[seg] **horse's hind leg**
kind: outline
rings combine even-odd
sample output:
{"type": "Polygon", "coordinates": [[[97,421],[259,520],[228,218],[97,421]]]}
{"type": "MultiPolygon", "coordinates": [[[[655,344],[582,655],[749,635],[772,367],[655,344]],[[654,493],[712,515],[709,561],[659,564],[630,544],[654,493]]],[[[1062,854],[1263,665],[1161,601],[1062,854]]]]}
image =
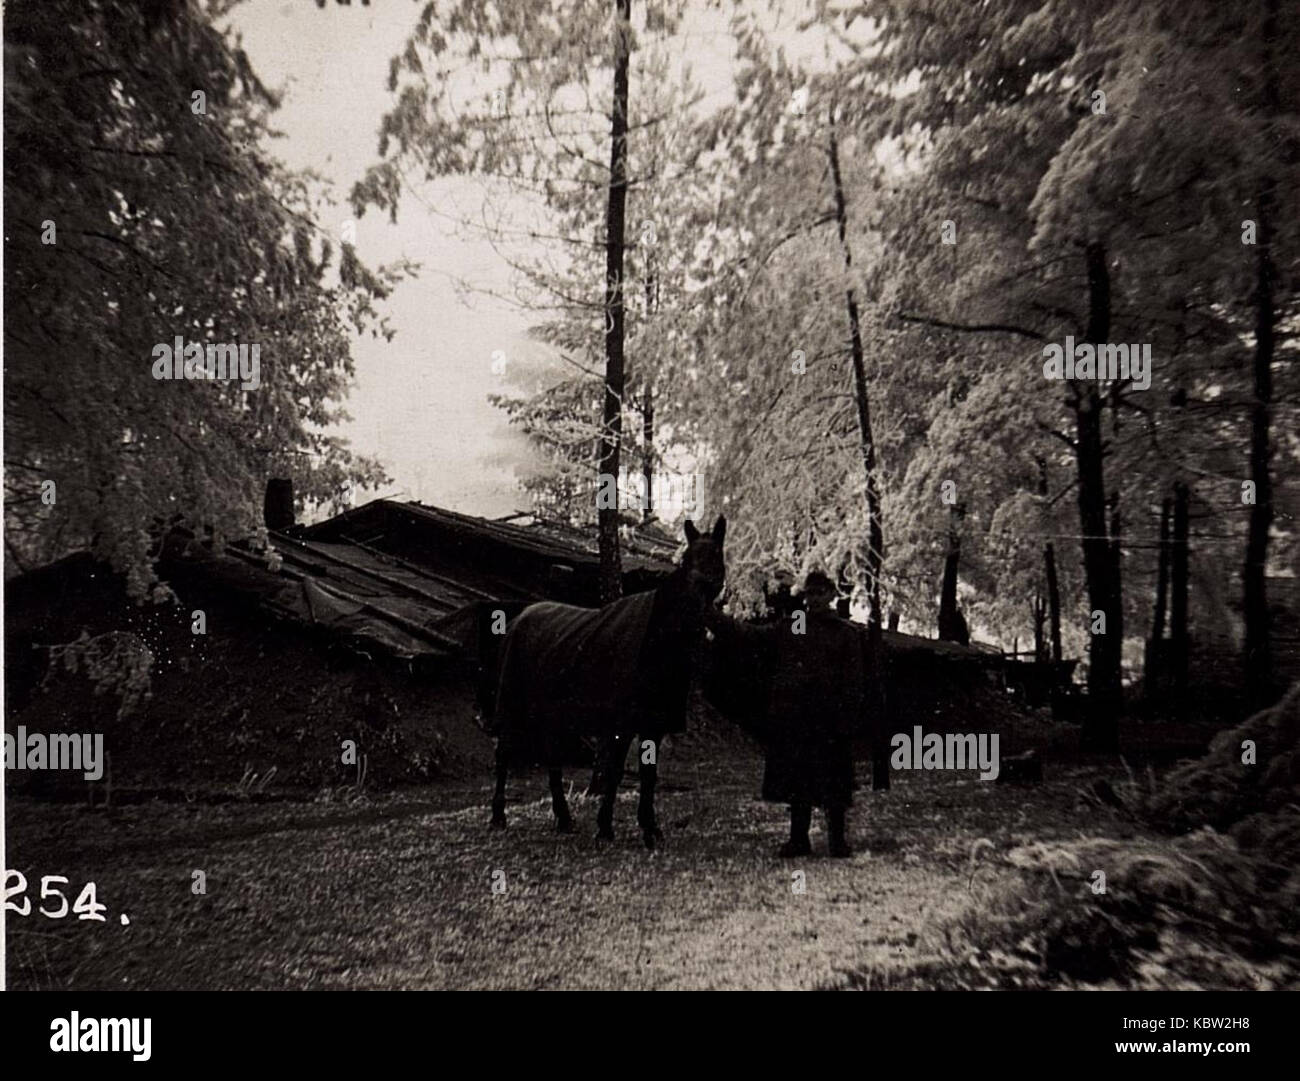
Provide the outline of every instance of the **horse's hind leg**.
{"type": "Polygon", "coordinates": [[[613,840],[614,836],[612,823],[614,804],[624,771],[626,755],[626,745],[622,736],[612,734],[605,742],[601,750],[606,756],[604,775],[604,788],[597,817],[598,837],[602,839],[613,840]]]}
{"type": "Polygon", "coordinates": [[[826,807],[826,815],[828,830],[828,851],[831,856],[837,858],[850,858],[853,853],[847,839],[846,826],[846,808],[842,806],[826,807]]]}
{"type": "Polygon", "coordinates": [[[507,828],[507,821],[505,812],[509,754],[506,737],[502,735],[497,741],[496,754],[496,783],[492,806],[491,827],[501,829],[507,828]]]}
{"type": "Polygon", "coordinates": [[[640,794],[638,809],[638,822],[643,832],[643,837],[647,849],[653,850],[657,842],[662,840],[663,835],[657,824],[654,802],[654,798],[657,779],[657,755],[659,747],[659,736],[642,736],[638,759],[639,765],[640,794]]]}
{"type": "Polygon", "coordinates": [[[558,766],[550,766],[548,770],[548,778],[553,810],[555,817],[555,827],[557,832],[564,833],[573,832],[573,823],[564,793],[562,778],[562,768],[558,766]]]}

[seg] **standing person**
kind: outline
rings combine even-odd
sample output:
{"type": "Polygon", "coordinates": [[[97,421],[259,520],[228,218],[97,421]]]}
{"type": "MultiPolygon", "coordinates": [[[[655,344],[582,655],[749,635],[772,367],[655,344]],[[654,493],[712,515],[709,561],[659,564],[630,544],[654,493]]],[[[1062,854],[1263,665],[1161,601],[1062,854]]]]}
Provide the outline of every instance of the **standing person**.
{"type": "Polygon", "coordinates": [[[863,639],[860,630],[830,609],[837,593],[831,579],[819,571],[809,575],[802,592],[804,624],[800,628],[797,612],[789,627],[779,630],[767,728],[768,733],[762,799],[790,805],[791,837],[780,850],[781,857],[790,858],[810,854],[809,831],[813,806],[825,809],[829,855],[840,858],[852,855],[844,826],[854,784],[851,736],[864,717],[863,639]]]}
{"type": "Polygon", "coordinates": [[[825,809],[830,856],[850,857],[845,821],[854,785],[852,736],[865,722],[865,636],[855,625],[837,616],[831,608],[836,592],[832,581],[820,571],[808,575],[798,606],[775,627],[750,627],[717,613],[710,619],[720,664],[729,668],[744,717],[736,718],[762,741],[766,754],[762,799],[790,805],[791,835],[778,854],[790,858],[811,854],[809,833],[813,806],[825,809]],[[763,707],[742,709],[746,699],[754,697],[764,683],[763,707]]]}

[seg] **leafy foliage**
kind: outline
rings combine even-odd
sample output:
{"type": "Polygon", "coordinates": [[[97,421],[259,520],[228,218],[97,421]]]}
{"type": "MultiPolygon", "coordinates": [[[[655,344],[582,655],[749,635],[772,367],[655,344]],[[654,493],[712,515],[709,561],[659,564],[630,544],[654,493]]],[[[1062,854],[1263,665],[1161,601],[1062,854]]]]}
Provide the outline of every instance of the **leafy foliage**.
{"type": "Polygon", "coordinates": [[[1300,926],[1295,915],[1300,896],[1300,812],[1296,804],[1300,775],[1300,685],[1279,702],[1215,737],[1208,754],[1178,766],[1160,781],[1122,783],[1108,802],[1144,834],[1135,838],[1090,837],[1022,845],[1001,854],[1001,864],[1018,869],[1015,880],[995,886],[951,929],[943,986],[1056,986],[1062,977],[1081,983],[1145,988],[1294,987],[1300,979],[1300,926]],[[974,943],[981,965],[952,964],[952,954],[966,956],[974,943]],[[1242,763],[1246,740],[1255,744],[1256,764],[1242,763]],[[1104,872],[1105,892],[1096,890],[1096,871],[1104,872]],[[1150,835],[1151,827],[1179,836],[1150,835]]]}
{"type": "Polygon", "coordinates": [[[61,670],[74,674],[82,674],[91,682],[95,696],[111,691],[119,696],[120,703],[117,716],[119,720],[131,714],[150,693],[150,675],[154,658],[144,641],[137,635],[129,632],[113,631],[91,637],[88,632],[84,632],[74,641],[50,647],[49,664],[42,686],[48,688],[50,679],[61,670]]]}
{"type": "MultiPolygon", "coordinates": [[[[1054,501],[1073,468],[1069,417],[1083,388],[1042,380],[1039,343],[1084,335],[1087,320],[1084,245],[1101,242],[1109,256],[1112,340],[1152,344],[1153,384],[1144,392],[1123,381],[1102,385],[1097,407],[1105,406],[1106,485],[1119,496],[1128,583],[1153,574],[1155,525],[1161,500],[1176,479],[1191,484],[1200,528],[1192,547],[1221,554],[1242,546],[1246,517],[1239,482],[1248,475],[1249,410],[1254,394],[1244,357],[1252,347],[1255,249],[1242,243],[1243,218],[1251,217],[1262,176],[1295,178],[1297,89],[1293,71],[1285,73],[1278,104],[1270,108],[1261,85],[1265,48],[1285,50],[1300,31],[1292,17],[1280,21],[1281,38],[1269,42],[1261,8],[1227,11],[1213,5],[1107,3],[1087,9],[1010,0],[933,16],[928,3],[889,5],[872,49],[862,51],[858,68],[898,89],[882,129],[882,142],[895,147],[906,166],[882,207],[887,310],[914,327],[908,346],[926,348],[936,329],[959,332],[972,389],[938,417],[927,436],[929,467],[915,476],[918,484],[949,476],[972,498],[963,563],[990,626],[1014,626],[1032,571],[1032,551],[1019,555],[1020,570],[994,576],[1019,588],[989,593],[979,556],[1004,562],[1007,552],[997,536],[971,536],[998,523],[997,534],[1014,532],[1038,497],[1032,461],[1048,462],[1054,501]],[[956,244],[940,242],[945,220],[956,228],[956,244]]],[[[1280,322],[1295,322],[1298,248],[1291,214],[1272,240],[1279,269],[1280,322]]],[[[1294,364],[1278,365],[1278,417],[1295,417],[1294,364]]],[[[1220,594],[1221,557],[1201,564],[1193,592],[1203,597],[1220,594]]],[[[1034,531],[1062,539],[1088,532],[1053,514],[1033,521],[1034,531]]],[[[913,489],[907,504],[935,513],[932,490],[913,489]]],[[[1129,615],[1144,615],[1146,595],[1131,586],[1126,595],[1129,615]]],[[[892,518],[905,537],[922,523],[892,518]]],[[[1279,452],[1292,461],[1295,447],[1286,441],[1279,452]]]]}
{"type": "Polygon", "coordinates": [[[85,547],[127,573],[135,595],[150,588],[155,524],[182,522],[221,541],[257,531],[265,478],[291,475],[302,503],[341,502],[348,483],[373,486],[383,478],[378,463],[355,458],[329,428],[345,416],[340,405],[354,371],[348,345],[353,331],[390,334],[376,310],[399,270],[369,271],[346,244],[333,271],[334,247],[311,223],[319,196],[313,177],[289,173],[262,149],[277,98],[260,83],[237,42],[211,25],[224,4],[94,2],[15,5],[6,12],[6,515],[10,552],[37,562],[85,547]],[[188,342],[244,343],[260,346],[260,388],[246,391],[237,382],[155,380],[152,347],[179,337],[188,342]],[[55,481],[53,505],[40,498],[44,480],[55,481]]]}

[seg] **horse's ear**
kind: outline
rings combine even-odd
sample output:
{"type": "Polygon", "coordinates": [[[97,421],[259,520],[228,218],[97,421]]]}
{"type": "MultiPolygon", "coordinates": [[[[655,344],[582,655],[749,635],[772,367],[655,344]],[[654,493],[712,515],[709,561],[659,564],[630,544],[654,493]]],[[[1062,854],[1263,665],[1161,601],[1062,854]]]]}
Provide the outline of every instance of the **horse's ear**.
{"type": "Polygon", "coordinates": [[[726,517],[720,515],[716,521],[712,531],[712,536],[715,542],[719,545],[723,543],[725,536],[727,524],[726,517]]]}
{"type": "Polygon", "coordinates": [[[688,519],[684,524],[684,531],[688,542],[693,543],[701,536],[693,521],[688,519]]]}

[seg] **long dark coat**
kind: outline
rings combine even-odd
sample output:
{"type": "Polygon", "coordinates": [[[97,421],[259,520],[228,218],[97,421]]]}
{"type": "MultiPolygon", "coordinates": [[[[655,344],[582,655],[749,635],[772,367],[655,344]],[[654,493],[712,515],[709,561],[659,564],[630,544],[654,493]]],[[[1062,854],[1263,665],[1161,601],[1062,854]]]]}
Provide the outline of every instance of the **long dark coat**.
{"type": "Polygon", "coordinates": [[[772,627],[752,627],[729,620],[714,631],[723,664],[749,681],[745,688],[751,698],[760,680],[766,691],[761,708],[751,708],[751,728],[765,746],[766,762],[761,796],[767,801],[786,803],[801,802],[823,807],[843,807],[852,804],[853,776],[852,737],[866,727],[866,631],[828,611],[806,613],[805,634],[795,634],[788,619],[772,627]]]}

